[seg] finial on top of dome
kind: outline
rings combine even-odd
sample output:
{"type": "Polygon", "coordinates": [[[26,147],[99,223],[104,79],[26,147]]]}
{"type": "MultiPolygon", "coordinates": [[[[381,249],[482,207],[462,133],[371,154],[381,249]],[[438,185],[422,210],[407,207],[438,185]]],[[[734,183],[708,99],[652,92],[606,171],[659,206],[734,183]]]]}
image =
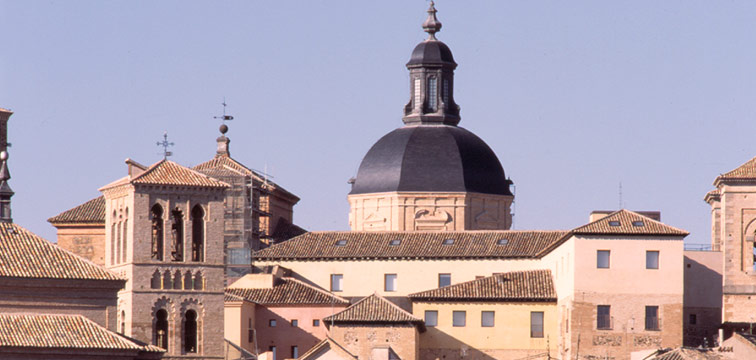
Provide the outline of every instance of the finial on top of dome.
{"type": "Polygon", "coordinates": [[[440,21],[436,17],[437,10],[436,10],[434,5],[434,1],[430,1],[430,6],[428,10],[428,17],[425,21],[422,26],[425,32],[429,32],[429,36],[428,40],[436,40],[435,33],[440,31],[442,25],[440,21]]]}

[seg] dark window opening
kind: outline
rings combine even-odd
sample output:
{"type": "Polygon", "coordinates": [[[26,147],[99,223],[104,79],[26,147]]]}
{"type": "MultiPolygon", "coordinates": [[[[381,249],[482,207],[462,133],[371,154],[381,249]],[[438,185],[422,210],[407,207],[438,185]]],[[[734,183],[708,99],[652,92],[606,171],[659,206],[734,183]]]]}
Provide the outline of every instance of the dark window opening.
{"type": "Polygon", "coordinates": [[[197,313],[193,310],[187,310],[185,317],[185,324],[184,345],[184,349],[186,353],[197,353],[197,313]]]}
{"type": "Polygon", "coordinates": [[[191,214],[192,218],[192,261],[197,261],[199,262],[204,261],[204,212],[201,206],[197,205],[193,209],[191,214]]]}
{"type": "Polygon", "coordinates": [[[183,219],[183,215],[182,210],[176,209],[171,212],[172,223],[171,227],[172,241],[172,248],[171,255],[173,261],[183,261],[183,244],[184,240],[183,219]]]}
{"type": "Polygon", "coordinates": [[[151,248],[152,256],[151,254],[152,259],[159,260],[163,261],[163,221],[162,217],[163,211],[161,205],[156,204],[151,208],[152,228],[152,244],[151,248]]]}
{"type": "Polygon", "coordinates": [[[161,309],[156,312],[155,337],[155,345],[163,349],[168,350],[168,315],[167,310],[161,309]]]}

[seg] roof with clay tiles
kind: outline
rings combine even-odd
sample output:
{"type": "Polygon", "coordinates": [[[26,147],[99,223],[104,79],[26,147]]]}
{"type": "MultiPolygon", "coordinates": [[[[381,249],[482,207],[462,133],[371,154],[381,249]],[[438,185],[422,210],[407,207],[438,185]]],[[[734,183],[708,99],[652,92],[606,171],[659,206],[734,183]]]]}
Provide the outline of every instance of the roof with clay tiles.
{"type": "Polygon", "coordinates": [[[0,277],[40,278],[67,279],[114,280],[122,280],[115,274],[75,255],[38,236],[18,225],[10,223],[0,223],[0,277]]]}
{"type": "Polygon", "coordinates": [[[257,304],[272,305],[348,305],[349,301],[296,279],[287,277],[276,278],[272,288],[227,288],[225,293],[228,300],[231,296],[235,296],[234,300],[238,302],[237,297],[257,304]]]}
{"type": "Polygon", "coordinates": [[[725,180],[736,180],[734,181],[743,180],[756,180],[756,156],[738,167],[730,171],[720,175],[715,179],[715,184],[719,182],[725,180]]]}
{"type": "Polygon", "coordinates": [[[571,233],[581,235],[650,235],[673,236],[686,236],[690,233],[684,230],[670,226],[632,211],[622,209],[597,220],[572,230],[571,233]]]}
{"type": "Polygon", "coordinates": [[[557,296],[550,270],[532,270],[528,271],[521,271],[498,274],[466,282],[435,289],[415,293],[408,295],[412,300],[441,301],[495,301],[518,302],[557,302],[557,296]]]}
{"type": "Polygon", "coordinates": [[[82,204],[61,213],[48,219],[47,221],[53,224],[65,224],[69,223],[84,224],[105,224],[105,200],[103,195],[82,204]]]}
{"type": "Polygon", "coordinates": [[[80,315],[67,315],[9,314],[0,314],[0,347],[41,348],[97,349],[118,350],[133,350],[151,352],[163,352],[165,351],[153,345],[142,345],[106,329],[85,317],[80,315]]]}
{"type": "Polygon", "coordinates": [[[154,185],[167,185],[212,188],[226,188],[230,186],[227,183],[217,180],[197,171],[188,168],[166,159],[164,159],[150,166],[140,174],[130,178],[127,176],[117,180],[100,188],[101,191],[107,189],[127,184],[154,185]]]}
{"type": "Polygon", "coordinates": [[[265,182],[272,187],[284,194],[299,199],[298,197],[276,183],[271,181],[260,174],[250,169],[228,155],[226,154],[217,154],[214,158],[193,167],[193,169],[210,175],[211,176],[227,176],[226,171],[232,171],[243,175],[250,176],[261,182],[265,182]]]}
{"type": "Polygon", "coordinates": [[[312,260],[335,259],[457,259],[480,258],[534,258],[539,252],[568,234],[568,231],[475,231],[453,232],[386,232],[329,231],[325,232],[310,232],[254,253],[255,260],[312,260]]]}
{"type": "Polygon", "coordinates": [[[407,323],[424,324],[423,320],[402,309],[396,305],[377,294],[373,294],[362,299],[345,309],[333,315],[324,318],[323,321],[327,322],[342,323],[377,323],[381,324],[392,323],[407,323]]]}

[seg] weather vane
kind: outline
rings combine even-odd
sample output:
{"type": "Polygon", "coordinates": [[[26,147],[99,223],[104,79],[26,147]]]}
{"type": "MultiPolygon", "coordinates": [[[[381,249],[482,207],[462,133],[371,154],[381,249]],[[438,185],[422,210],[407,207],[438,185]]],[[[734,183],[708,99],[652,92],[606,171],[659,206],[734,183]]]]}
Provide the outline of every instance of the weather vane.
{"type": "Polygon", "coordinates": [[[233,120],[234,118],[233,116],[229,115],[226,114],[226,107],[227,105],[224,97],[222,104],[223,108],[223,115],[221,116],[215,116],[212,118],[216,119],[220,119],[222,120],[222,124],[220,127],[220,131],[223,135],[224,134],[228,131],[228,126],[224,123],[227,121],[233,120]]]}
{"type": "Polygon", "coordinates": [[[159,141],[157,142],[157,146],[162,146],[163,148],[164,155],[164,159],[167,159],[168,156],[172,156],[173,155],[171,151],[168,151],[168,147],[176,145],[172,142],[169,142],[168,139],[167,131],[165,131],[163,137],[163,141],[159,141]]]}

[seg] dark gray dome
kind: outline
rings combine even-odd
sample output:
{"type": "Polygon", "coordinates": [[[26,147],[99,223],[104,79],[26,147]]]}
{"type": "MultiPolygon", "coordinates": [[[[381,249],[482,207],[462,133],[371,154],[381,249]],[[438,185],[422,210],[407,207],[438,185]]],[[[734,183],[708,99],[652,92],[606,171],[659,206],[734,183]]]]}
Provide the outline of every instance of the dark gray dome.
{"type": "Polygon", "coordinates": [[[471,192],[504,195],[512,195],[509,189],[510,181],[506,179],[503,169],[497,157],[484,141],[464,128],[442,125],[420,125],[402,127],[391,132],[376,142],[363,159],[353,185],[351,194],[403,191],[418,192],[471,192]]]}
{"type": "Polygon", "coordinates": [[[407,64],[407,66],[424,64],[425,65],[431,65],[435,64],[442,65],[444,64],[456,66],[452,53],[448,46],[442,42],[437,40],[427,40],[418,44],[414,49],[411,55],[411,59],[407,64]]]}

